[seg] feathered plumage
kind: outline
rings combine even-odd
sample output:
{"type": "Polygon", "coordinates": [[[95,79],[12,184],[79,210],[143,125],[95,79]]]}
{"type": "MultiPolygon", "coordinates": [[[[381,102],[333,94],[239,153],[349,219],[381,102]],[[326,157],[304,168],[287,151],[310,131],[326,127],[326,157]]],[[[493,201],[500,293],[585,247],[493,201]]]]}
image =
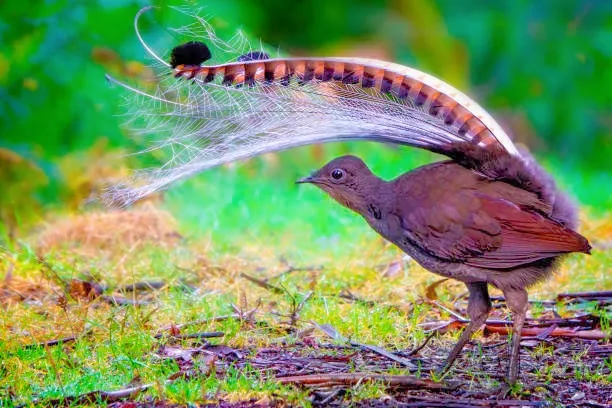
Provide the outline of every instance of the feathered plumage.
{"type": "Polygon", "coordinates": [[[487,285],[492,284],[503,291],[514,318],[511,359],[507,376],[509,383],[517,379],[520,336],[527,306],[526,287],[549,275],[560,256],[573,252],[590,252],[589,242],[575,231],[577,211],[527,152],[519,152],[498,123],[473,100],[439,79],[409,67],[377,60],[357,58],[271,58],[263,51],[239,50],[215,38],[207,24],[199,20],[208,36],[199,39],[212,46],[212,60],[203,43],[191,42],[175,48],[169,65],[143,42],[145,48],[163,67],[157,92],[151,95],[125,85],[137,95],[134,118],[142,122],[143,133],[151,137],[150,149],[169,149],[173,156],[162,168],[138,174],[130,183],[110,190],[109,199],[126,205],[171,183],[220,164],[303,145],[342,140],[367,140],[413,146],[446,155],[453,160],[417,168],[387,183],[371,173],[360,159],[349,156],[336,159],[303,181],[316,184],[343,205],[362,215],[374,230],[406,252],[427,270],[465,282],[470,293],[468,310],[471,320],[443,366],[448,369],[474,331],[484,322],[491,306],[487,285]]]}
{"type": "Polygon", "coordinates": [[[110,81],[119,84],[133,92],[129,116],[138,133],[146,136],[149,145],[145,151],[160,149],[170,151],[171,158],[160,168],[141,171],[124,184],[113,188],[107,194],[108,200],[121,205],[127,205],[178,180],[184,179],[208,168],[270,152],[309,144],[345,140],[367,140],[414,146],[440,153],[459,160],[469,151],[469,158],[478,160],[479,154],[496,154],[512,157],[520,157],[515,146],[496,121],[472,99],[437,78],[409,67],[383,61],[359,58],[270,58],[262,51],[253,51],[240,36],[229,42],[219,41],[206,21],[197,18],[201,38],[212,50],[212,58],[204,66],[179,64],[174,67],[156,54],[143,40],[138,29],[138,19],[148,8],[138,12],[135,21],[137,34],[146,50],[158,62],[159,82],[155,92],[147,93],[109,77],[110,81]]]}

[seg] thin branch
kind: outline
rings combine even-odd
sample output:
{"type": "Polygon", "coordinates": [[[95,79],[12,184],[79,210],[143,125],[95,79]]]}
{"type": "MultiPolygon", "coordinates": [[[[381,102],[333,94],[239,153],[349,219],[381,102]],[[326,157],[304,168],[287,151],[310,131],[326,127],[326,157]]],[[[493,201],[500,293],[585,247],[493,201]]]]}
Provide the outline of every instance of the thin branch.
{"type": "Polygon", "coordinates": [[[142,301],[129,299],[121,296],[112,296],[104,295],[99,298],[112,305],[123,306],[143,306],[151,304],[151,302],[143,300],[142,301]]]}
{"type": "MultiPolygon", "coordinates": [[[[214,338],[223,337],[226,333],[217,331],[215,332],[202,332],[190,334],[168,334],[168,337],[174,339],[193,339],[214,338]]],[[[154,336],[156,338],[160,338],[164,336],[164,333],[159,333],[154,336]]]]}
{"type": "Polygon", "coordinates": [[[29,349],[43,347],[42,348],[55,346],[61,344],[66,344],[71,343],[89,334],[93,330],[89,329],[78,335],[66,337],[64,338],[51,340],[43,342],[27,344],[21,347],[24,349],[29,349]]]}
{"type": "Polygon", "coordinates": [[[412,376],[398,375],[387,375],[371,373],[335,373],[331,374],[320,374],[293,376],[276,378],[276,381],[281,384],[289,384],[307,386],[335,386],[339,385],[348,386],[354,386],[366,382],[379,381],[385,383],[387,386],[408,389],[425,389],[441,391],[454,390],[456,386],[434,382],[429,380],[418,379],[412,376]]]}
{"type": "Polygon", "coordinates": [[[241,273],[240,276],[263,288],[272,292],[276,294],[281,294],[285,293],[285,291],[278,287],[270,284],[263,280],[258,279],[254,277],[244,273],[241,273]]]}
{"type": "Polygon", "coordinates": [[[319,265],[318,266],[296,267],[287,264],[287,269],[280,273],[271,277],[266,279],[266,281],[275,280],[285,275],[290,274],[295,272],[316,271],[321,271],[323,270],[323,266],[319,265]]]}
{"type": "Polygon", "coordinates": [[[352,341],[340,334],[333,326],[326,324],[321,325],[314,321],[310,321],[313,325],[325,334],[335,340],[348,343],[355,347],[374,352],[400,364],[407,367],[412,370],[418,369],[418,367],[410,361],[380,347],[374,345],[364,344],[352,341]]]}
{"type": "Polygon", "coordinates": [[[596,291],[594,292],[585,292],[565,293],[561,293],[557,295],[557,300],[564,300],[573,299],[577,301],[584,300],[605,300],[612,301],[612,291],[596,291]]]}
{"type": "Polygon", "coordinates": [[[454,317],[459,321],[463,323],[467,323],[471,320],[470,319],[448,308],[436,301],[434,301],[428,302],[440,309],[444,310],[445,311],[454,317]]]}
{"type": "Polygon", "coordinates": [[[162,281],[144,281],[140,282],[137,282],[120,287],[115,290],[121,292],[130,292],[146,290],[157,290],[162,288],[166,286],[166,282],[162,281]]]}
{"type": "Polygon", "coordinates": [[[436,334],[435,330],[434,332],[430,333],[423,342],[423,343],[405,354],[409,355],[414,355],[416,354],[424,348],[428,343],[436,334]]]}

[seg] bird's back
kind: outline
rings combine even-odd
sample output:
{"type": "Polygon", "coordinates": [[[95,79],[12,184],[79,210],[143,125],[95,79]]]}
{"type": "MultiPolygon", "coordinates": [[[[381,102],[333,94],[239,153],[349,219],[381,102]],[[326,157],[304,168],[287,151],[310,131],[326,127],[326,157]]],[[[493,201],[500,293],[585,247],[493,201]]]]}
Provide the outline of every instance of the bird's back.
{"type": "Polygon", "coordinates": [[[450,262],[458,262],[479,268],[496,269],[509,269],[572,252],[589,252],[590,247],[586,239],[554,217],[554,203],[546,202],[537,194],[504,181],[492,179],[475,170],[469,169],[455,162],[441,162],[422,167],[401,176],[389,184],[395,202],[391,205],[399,222],[398,227],[401,231],[395,231],[394,242],[403,239],[405,244],[415,246],[436,258],[450,262]]]}

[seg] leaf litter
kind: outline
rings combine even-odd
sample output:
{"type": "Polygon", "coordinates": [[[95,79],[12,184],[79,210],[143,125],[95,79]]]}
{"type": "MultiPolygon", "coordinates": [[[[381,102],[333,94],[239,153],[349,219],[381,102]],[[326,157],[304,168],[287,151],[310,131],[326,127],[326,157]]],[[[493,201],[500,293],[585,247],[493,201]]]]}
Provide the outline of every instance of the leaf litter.
{"type": "MultiPolygon", "coordinates": [[[[232,370],[252,379],[305,388],[311,405],[344,406],[349,400],[353,406],[459,407],[478,406],[491,407],[534,406],[552,406],[571,403],[577,406],[606,407],[612,397],[610,346],[598,339],[586,339],[569,334],[579,328],[579,332],[598,331],[599,320],[591,314],[576,312],[576,316],[563,319],[559,317],[531,319],[526,324],[526,334],[521,351],[521,376],[522,388],[514,399],[498,399],[490,392],[502,380],[506,357],[506,332],[500,333],[485,326],[484,337],[476,340],[469,346],[447,378],[439,382],[429,374],[439,366],[451,342],[430,337],[423,344],[412,350],[386,350],[354,342],[342,335],[332,325],[312,323],[326,337],[317,339],[310,330],[301,340],[264,347],[248,347],[238,348],[222,344],[212,344],[206,339],[223,338],[223,332],[203,332],[184,336],[181,331],[188,325],[167,327],[167,336],[154,336],[166,342],[151,352],[157,359],[175,361],[177,370],[164,381],[168,384],[178,380],[196,380],[214,376],[221,380],[232,370]],[[348,400],[351,391],[371,383],[385,395],[374,399],[348,400]],[[608,379],[602,382],[580,379],[577,373],[577,367],[585,373],[599,373],[608,379]],[[530,327],[543,327],[544,332],[534,336],[529,333],[530,327]],[[558,327],[569,327],[569,332],[555,333],[558,327]],[[533,352],[543,346],[551,348],[545,352],[533,352]],[[546,377],[546,370],[554,374],[554,381],[546,377]],[[324,338],[331,338],[333,343],[323,342],[324,338]]],[[[96,391],[52,401],[53,404],[105,402],[117,407],[134,406],[173,406],[172,403],[139,396],[155,384],[130,385],[122,389],[113,391],[96,391]]],[[[289,406],[280,398],[266,401],[219,401],[217,406],[289,406]]],[[[255,315],[266,319],[266,313],[257,309],[236,313],[225,318],[246,321],[245,316],[252,321],[255,315]]],[[[457,330],[465,322],[455,319],[461,312],[455,312],[449,325],[435,329],[435,333],[457,330]]],[[[44,348],[58,343],[47,343],[44,348]]],[[[250,330],[248,324],[241,330],[250,330]]],[[[612,305],[612,297],[606,305],[612,305]]]]}
{"type": "MultiPolygon", "coordinates": [[[[442,281],[433,282],[424,289],[424,298],[411,305],[411,311],[420,304],[429,306],[425,319],[417,324],[428,336],[410,349],[403,349],[382,340],[376,342],[387,347],[357,342],[329,323],[301,318],[305,305],[323,295],[316,289],[320,267],[293,267],[284,262],[284,270],[264,280],[242,272],[245,263],[222,264],[198,257],[187,269],[196,268],[195,280],[232,283],[228,290],[240,289],[237,304],[226,305],[234,312],[190,321],[176,321],[157,330],[148,323],[155,345],[149,352],[150,358],[174,362],[175,371],[154,383],[142,383],[138,378],[116,390],[100,390],[54,399],[38,399],[42,403],[56,405],[106,402],[110,406],[172,406],[174,401],[151,395],[150,390],[179,381],[204,381],[213,377],[221,381],[237,373],[251,380],[299,389],[308,404],[330,406],[433,406],[456,407],[479,406],[580,406],[605,407],[612,399],[612,349],[610,343],[609,315],[612,308],[612,293],[608,291],[561,293],[553,300],[536,302],[524,329],[521,353],[521,387],[509,398],[498,400],[491,390],[502,382],[507,356],[508,321],[503,298],[493,296],[494,308],[482,334],[470,343],[449,375],[442,379],[433,378],[431,373],[440,365],[453,342],[451,338],[467,323],[465,297],[461,294],[450,299],[435,292],[444,286],[442,281]],[[229,321],[238,322],[238,335],[255,338],[268,332],[268,341],[235,342],[231,334],[214,328],[229,321]],[[286,283],[287,276],[309,271],[311,280],[294,287],[286,283]],[[251,304],[246,300],[254,285],[260,290],[251,304]],[[215,331],[193,331],[199,325],[215,331]]],[[[173,289],[169,282],[158,280],[137,281],[121,286],[102,284],[99,279],[83,274],[83,279],[61,277],[52,263],[39,258],[42,275],[33,280],[10,274],[0,283],[0,304],[7,310],[17,303],[32,303],[43,315],[56,316],[59,310],[97,308],[106,314],[115,309],[123,313],[134,307],[149,308],[148,317],[160,306],[157,294],[173,289]],[[129,292],[137,296],[122,301],[129,292]]],[[[169,247],[176,246],[181,237],[165,214],[145,208],[128,215],[120,212],[107,216],[77,217],[74,225],[61,224],[42,233],[36,252],[45,254],[62,248],[86,256],[150,242],[169,247]],[[112,235],[105,230],[110,223],[121,226],[112,235]]],[[[86,324],[76,324],[63,331],[46,332],[42,339],[35,331],[23,338],[38,340],[21,342],[21,349],[67,348],[98,330],[86,324]]],[[[296,403],[284,398],[287,394],[271,392],[267,397],[253,398],[216,392],[199,399],[204,406],[289,406],[296,403]]],[[[380,301],[370,296],[355,295],[347,287],[325,295],[338,301],[373,308],[381,307],[380,301]]],[[[391,303],[383,306],[398,313],[407,313],[405,306],[391,303]]],[[[9,264],[18,265],[15,257],[9,264]]]]}

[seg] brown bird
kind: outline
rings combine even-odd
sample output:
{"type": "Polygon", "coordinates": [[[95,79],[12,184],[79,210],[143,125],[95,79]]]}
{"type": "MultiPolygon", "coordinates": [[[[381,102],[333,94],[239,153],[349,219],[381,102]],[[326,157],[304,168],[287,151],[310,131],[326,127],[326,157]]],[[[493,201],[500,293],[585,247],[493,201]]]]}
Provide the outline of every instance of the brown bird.
{"type": "MultiPolygon", "coordinates": [[[[167,150],[172,156],[162,167],[137,173],[134,178],[108,190],[105,197],[110,203],[126,205],[208,168],[278,150],[317,143],[350,140],[364,140],[413,146],[444,155],[452,160],[424,166],[388,182],[374,176],[361,160],[350,156],[335,159],[313,175],[300,181],[316,184],[343,205],[362,215],[371,227],[432,272],[464,282],[469,290],[468,313],[471,320],[443,366],[446,371],[474,332],[484,322],[491,307],[487,284],[503,290],[514,321],[511,355],[507,378],[511,384],[517,380],[520,334],[527,308],[527,287],[548,276],[565,253],[590,251],[587,240],[574,231],[577,225],[575,207],[527,152],[520,152],[499,124],[471,98],[439,79],[416,69],[389,62],[362,58],[271,58],[265,51],[240,51],[206,31],[212,51],[204,43],[192,41],[174,48],[168,63],[155,53],[136,32],[145,50],[172,75],[161,74],[155,95],[108,77],[110,81],[134,93],[133,120],[143,125],[137,132],[152,144],[146,151],[167,150]]],[[[138,31],[138,18],[151,7],[145,7],[136,14],[135,26],[138,31]]]]}
{"type": "Polygon", "coordinates": [[[558,263],[560,256],[573,252],[590,253],[589,241],[572,229],[575,224],[574,211],[566,199],[557,192],[555,206],[538,196],[531,187],[540,183],[532,177],[547,178],[532,161],[492,155],[481,167],[501,170],[507,177],[497,179],[452,161],[431,164],[406,173],[391,181],[385,181],[374,175],[358,157],[344,156],[333,160],[311,176],[301,179],[297,183],[311,183],[328,193],[334,200],[363,216],[370,226],[383,237],[396,245],[429,271],[464,282],[469,290],[468,313],[471,319],[440,371],[448,370],[474,332],[485,322],[491,307],[487,286],[492,285],[502,290],[513,317],[513,335],[511,345],[511,358],[507,374],[507,382],[515,383],[518,371],[520,335],[527,310],[527,287],[547,277],[558,263]]]}

